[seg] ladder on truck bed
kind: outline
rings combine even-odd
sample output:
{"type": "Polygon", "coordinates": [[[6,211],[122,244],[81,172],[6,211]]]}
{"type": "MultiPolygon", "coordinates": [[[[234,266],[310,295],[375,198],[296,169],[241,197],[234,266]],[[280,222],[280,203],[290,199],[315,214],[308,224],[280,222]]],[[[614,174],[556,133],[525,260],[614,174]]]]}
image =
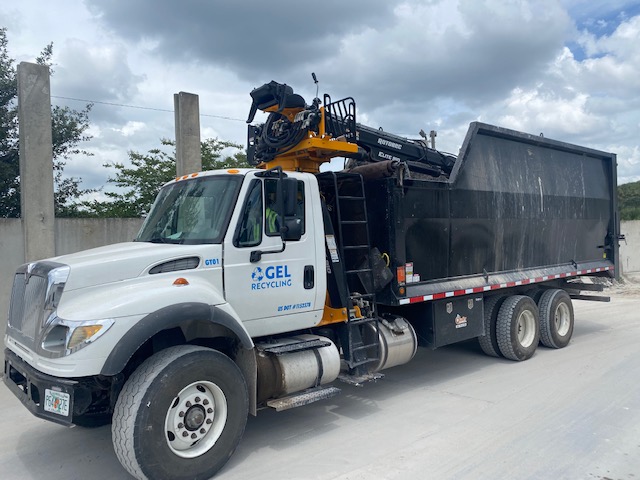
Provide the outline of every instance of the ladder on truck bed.
{"type": "Polygon", "coordinates": [[[365,192],[362,176],[358,174],[335,172],[326,172],[318,175],[319,183],[333,227],[339,258],[342,263],[341,268],[333,268],[333,274],[343,277],[336,282],[346,289],[347,307],[349,311],[348,320],[339,331],[343,355],[349,369],[349,375],[342,380],[357,384],[373,379],[368,374],[372,363],[378,363],[380,358],[379,327],[375,294],[373,290],[374,282],[365,192]]]}

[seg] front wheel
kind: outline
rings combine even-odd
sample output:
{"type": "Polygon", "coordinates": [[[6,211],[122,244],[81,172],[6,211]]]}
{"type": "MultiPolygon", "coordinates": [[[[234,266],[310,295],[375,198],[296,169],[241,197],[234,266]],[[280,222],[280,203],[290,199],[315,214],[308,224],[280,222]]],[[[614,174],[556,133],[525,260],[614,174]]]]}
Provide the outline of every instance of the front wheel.
{"type": "Polygon", "coordinates": [[[240,370],[232,360],[220,352],[198,346],[178,346],[166,349],[147,359],[128,379],[116,403],[113,419],[112,435],[115,452],[120,462],[130,474],[139,479],[169,478],[174,479],[207,479],[214,475],[229,459],[243,435],[248,413],[248,396],[246,384],[240,370]]]}

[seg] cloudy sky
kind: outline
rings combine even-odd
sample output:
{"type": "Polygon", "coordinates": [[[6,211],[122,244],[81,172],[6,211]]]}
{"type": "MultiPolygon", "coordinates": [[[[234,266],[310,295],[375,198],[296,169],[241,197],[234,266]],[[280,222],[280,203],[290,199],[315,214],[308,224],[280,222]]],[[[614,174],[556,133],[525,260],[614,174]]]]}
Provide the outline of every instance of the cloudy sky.
{"type": "Polygon", "coordinates": [[[59,0],[21,0],[0,5],[0,26],[8,27],[9,53],[18,61],[32,61],[49,41],[54,43],[52,103],[81,109],[85,103],[69,99],[94,101],[90,119],[93,138],[87,146],[96,156],[71,160],[65,173],[82,177],[84,187],[101,186],[112,171],[101,167],[107,161],[126,161],[129,149],[144,152],[159,145],[159,138],[174,138],[173,94],[183,90],[200,95],[202,138],[215,137],[244,144],[251,89],[271,80],[291,85],[310,102],[316,92],[310,74],[315,71],[322,91],[336,99],[352,95],[357,101],[359,122],[413,138],[421,130],[438,130],[437,147],[456,154],[470,122],[476,120],[617,153],[619,183],[640,180],[640,6],[639,0],[329,0],[323,2],[231,0],[59,0]]]}

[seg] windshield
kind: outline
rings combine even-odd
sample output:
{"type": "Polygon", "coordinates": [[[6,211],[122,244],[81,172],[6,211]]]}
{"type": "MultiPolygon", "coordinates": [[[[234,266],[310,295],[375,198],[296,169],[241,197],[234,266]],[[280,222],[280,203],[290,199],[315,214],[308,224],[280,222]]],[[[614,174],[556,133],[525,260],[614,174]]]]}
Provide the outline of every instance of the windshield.
{"type": "Polygon", "coordinates": [[[161,189],[138,235],[136,241],[159,243],[193,244],[210,243],[221,243],[226,231],[242,178],[236,175],[223,175],[201,177],[175,183],[161,189]]]}

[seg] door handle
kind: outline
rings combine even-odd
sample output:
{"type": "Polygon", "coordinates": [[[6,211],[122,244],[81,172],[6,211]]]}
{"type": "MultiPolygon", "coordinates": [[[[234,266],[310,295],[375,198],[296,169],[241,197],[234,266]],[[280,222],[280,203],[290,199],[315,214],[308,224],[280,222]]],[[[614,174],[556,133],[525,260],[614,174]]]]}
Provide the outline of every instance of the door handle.
{"type": "Polygon", "coordinates": [[[304,273],[303,284],[305,289],[312,289],[314,286],[314,269],[313,265],[308,265],[304,267],[304,273]]]}

